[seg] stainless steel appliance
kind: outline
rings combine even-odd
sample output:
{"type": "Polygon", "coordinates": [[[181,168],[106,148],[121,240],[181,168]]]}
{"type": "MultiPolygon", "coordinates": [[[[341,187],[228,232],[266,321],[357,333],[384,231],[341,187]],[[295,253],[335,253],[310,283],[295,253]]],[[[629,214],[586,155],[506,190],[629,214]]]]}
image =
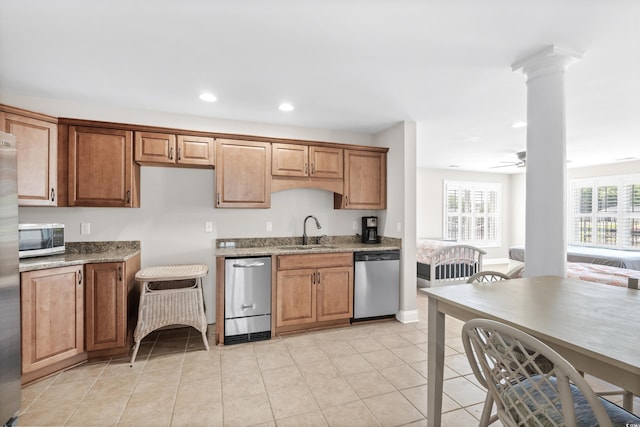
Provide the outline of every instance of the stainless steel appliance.
{"type": "Polygon", "coordinates": [[[19,232],[19,258],[45,256],[56,254],[63,254],[65,249],[64,224],[36,223],[38,224],[19,224],[18,228],[19,232]]]}
{"type": "Polygon", "coordinates": [[[394,316],[399,308],[399,251],[394,249],[389,251],[378,251],[356,252],[354,256],[355,265],[354,280],[354,320],[394,316]]]}
{"type": "Polygon", "coordinates": [[[271,335],[271,257],[256,257],[254,258],[231,258],[225,260],[225,306],[224,343],[229,344],[270,339],[271,335]]]}
{"type": "Polygon", "coordinates": [[[18,251],[18,208],[17,185],[17,162],[16,139],[11,135],[0,133],[0,422],[7,425],[14,425],[21,402],[20,304],[19,264],[18,251]]]}
{"type": "Polygon", "coordinates": [[[379,243],[378,232],[378,218],[375,216],[370,216],[366,217],[362,217],[362,232],[361,239],[362,243],[372,244],[379,243]]]}

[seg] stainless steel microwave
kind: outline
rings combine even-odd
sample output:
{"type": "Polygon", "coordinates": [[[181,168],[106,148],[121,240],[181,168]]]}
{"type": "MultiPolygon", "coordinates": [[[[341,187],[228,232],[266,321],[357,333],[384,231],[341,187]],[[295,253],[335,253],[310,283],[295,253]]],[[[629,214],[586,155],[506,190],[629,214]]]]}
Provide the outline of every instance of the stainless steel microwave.
{"type": "Polygon", "coordinates": [[[42,256],[46,256],[56,254],[61,254],[65,252],[64,224],[46,223],[48,224],[41,223],[37,224],[19,224],[19,257],[22,258],[42,256]]]}

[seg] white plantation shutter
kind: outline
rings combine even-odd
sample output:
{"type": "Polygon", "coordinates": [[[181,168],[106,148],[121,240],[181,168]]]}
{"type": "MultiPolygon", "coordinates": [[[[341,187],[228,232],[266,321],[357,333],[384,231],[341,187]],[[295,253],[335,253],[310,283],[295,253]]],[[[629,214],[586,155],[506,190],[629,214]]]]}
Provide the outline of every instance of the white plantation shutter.
{"type": "Polygon", "coordinates": [[[444,181],[444,211],[443,238],[480,246],[500,246],[501,200],[501,185],[497,183],[465,182],[454,181],[444,181]]]}
{"type": "Polygon", "coordinates": [[[640,248],[640,174],[632,174],[575,180],[571,181],[570,214],[570,243],[596,246],[628,248],[640,248]]]}

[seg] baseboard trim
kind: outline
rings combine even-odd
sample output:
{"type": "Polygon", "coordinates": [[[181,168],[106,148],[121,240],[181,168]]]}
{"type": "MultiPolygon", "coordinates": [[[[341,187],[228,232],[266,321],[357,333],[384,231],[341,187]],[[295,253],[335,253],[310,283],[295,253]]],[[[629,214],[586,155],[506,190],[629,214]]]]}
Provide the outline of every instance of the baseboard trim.
{"type": "Polygon", "coordinates": [[[487,265],[504,264],[509,264],[510,260],[509,258],[493,258],[491,259],[484,259],[483,261],[483,265],[487,265]]]}
{"type": "Polygon", "coordinates": [[[414,323],[419,321],[418,313],[417,309],[415,310],[400,310],[396,315],[396,319],[402,323],[414,323]]]}

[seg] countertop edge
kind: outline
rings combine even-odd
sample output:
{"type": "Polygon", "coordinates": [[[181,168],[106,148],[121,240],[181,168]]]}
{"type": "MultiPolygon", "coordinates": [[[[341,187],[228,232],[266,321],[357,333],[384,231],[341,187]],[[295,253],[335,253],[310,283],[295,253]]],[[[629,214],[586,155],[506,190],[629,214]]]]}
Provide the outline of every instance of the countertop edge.
{"type": "Polygon", "coordinates": [[[20,260],[19,269],[20,273],[24,272],[40,270],[44,269],[95,263],[122,262],[126,261],[137,255],[141,255],[141,249],[134,250],[122,250],[115,253],[111,252],[103,252],[79,254],[71,254],[57,255],[45,257],[29,258],[20,260]]]}
{"type": "Polygon", "coordinates": [[[270,247],[222,248],[216,249],[215,256],[227,258],[241,257],[262,256],[287,255],[299,255],[312,254],[333,253],[355,252],[376,251],[401,250],[401,246],[397,245],[373,244],[346,244],[342,245],[328,245],[332,247],[316,247],[306,250],[281,248],[276,246],[270,247]]]}

